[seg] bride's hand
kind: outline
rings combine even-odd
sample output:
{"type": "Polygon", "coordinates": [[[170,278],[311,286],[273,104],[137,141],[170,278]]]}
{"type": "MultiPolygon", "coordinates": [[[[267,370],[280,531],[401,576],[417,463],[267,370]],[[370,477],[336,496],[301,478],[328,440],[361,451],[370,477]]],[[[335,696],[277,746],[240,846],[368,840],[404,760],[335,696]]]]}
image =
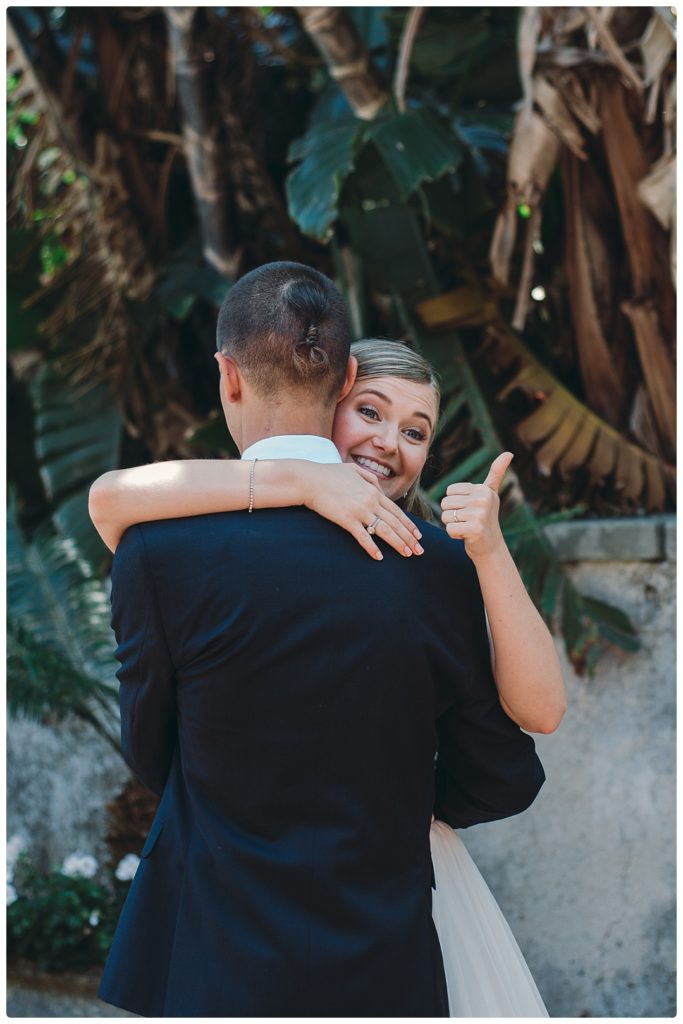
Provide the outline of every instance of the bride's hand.
{"type": "Polygon", "coordinates": [[[441,519],[451,537],[463,539],[467,555],[475,562],[485,558],[505,543],[500,529],[499,516],[500,501],[498,492],[506,472],[513,458],[513,453],[504,452],[494,460],[484,483],[478,485],[463,482],[450,485],[441,503],[442,513],[441,519]]]}
{"type": "Polygon", "coordinates": [[[367,527],[375,523],[374,535],[387,543],[402,555],[421,554],[422,549],[419,543],[420,531],[393,501],[383,494],[374,476],[354,464],[321,464],[311,463],[306,469],[306,485],[304,503],[309,508],[348,531],[373,558],[381,559],[382,555],[367,527]]]}

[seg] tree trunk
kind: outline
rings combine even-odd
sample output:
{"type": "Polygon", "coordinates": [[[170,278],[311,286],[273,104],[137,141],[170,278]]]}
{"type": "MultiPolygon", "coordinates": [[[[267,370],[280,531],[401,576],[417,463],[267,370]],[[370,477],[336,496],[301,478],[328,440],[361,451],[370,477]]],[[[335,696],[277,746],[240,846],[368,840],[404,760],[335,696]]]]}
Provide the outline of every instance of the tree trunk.
{"type": "Polygon", "coordinates": [[[207,58],[207,45],[197,28],[198,8],[165,8],[171,51],[171,58],[176,78],[178,102],[188,170],[197,208],[205,260],[230,279],[237,275],[242,252],[231,248],[232,222],[225,169],[225,152],[221,137],[221,124],[213,91],[212,64],[207,58]]]}
{"type": "Polygon", "coordinates": [[[331,76],[338,83],[358,118],[369,121],[373,120],[379,111],[389,101],[389,94],[382,84],[368,52],[346,11],[337,7],[297,7],[303,25],[324,58],[331,76]]]}

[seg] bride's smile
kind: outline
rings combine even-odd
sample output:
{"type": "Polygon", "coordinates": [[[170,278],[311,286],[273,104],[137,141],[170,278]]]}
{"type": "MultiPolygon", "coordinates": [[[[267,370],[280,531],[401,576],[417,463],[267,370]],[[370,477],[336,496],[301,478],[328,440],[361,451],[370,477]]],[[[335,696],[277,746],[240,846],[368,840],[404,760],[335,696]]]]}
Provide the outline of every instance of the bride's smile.
{"type": "Polygon", "coordinates": [[[392,499],[400,498],[419,476],[426,460],[436,420],[436,401],[432,386],[394,377],[359,380],[346,398],[339,404],[334,423],[333,439],[344,462],[352,461],[377,477],[383,492],[392,499]]]}

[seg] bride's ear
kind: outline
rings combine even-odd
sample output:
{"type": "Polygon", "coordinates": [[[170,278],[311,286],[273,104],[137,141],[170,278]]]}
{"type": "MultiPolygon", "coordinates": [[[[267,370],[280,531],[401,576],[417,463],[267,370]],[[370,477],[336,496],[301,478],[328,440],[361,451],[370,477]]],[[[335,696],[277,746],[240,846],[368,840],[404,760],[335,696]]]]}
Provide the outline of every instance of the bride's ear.
{"type": "Polygon", "coordinates": [[[241,377],[236,363],[232,358],[219,351],[214,354],[219,366],[221,389],[225,395],[225,398],[231,403],[239,400],[242,392],[241,381],[241,377]]]}
{"type": "Polygon", "coordinates": [[[358,362],[355,356],[349,356],[346,370],[345,379],[337,399],[337,403],[341,402],[349,393],[354,385],[358,367],[358,362]]]}

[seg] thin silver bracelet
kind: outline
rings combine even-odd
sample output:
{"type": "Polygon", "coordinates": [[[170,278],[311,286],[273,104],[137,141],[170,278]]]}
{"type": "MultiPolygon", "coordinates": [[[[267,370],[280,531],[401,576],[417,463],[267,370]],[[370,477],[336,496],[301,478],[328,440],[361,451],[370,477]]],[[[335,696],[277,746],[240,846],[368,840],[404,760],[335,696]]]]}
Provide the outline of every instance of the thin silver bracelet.
{"type": "Polygon", "coordinates": [[[249,482],[249,497],[248,512],[252,514],[254,507],[254,483],[255,465],[258,460],[255,458],[251,464],[249,482]]]}

